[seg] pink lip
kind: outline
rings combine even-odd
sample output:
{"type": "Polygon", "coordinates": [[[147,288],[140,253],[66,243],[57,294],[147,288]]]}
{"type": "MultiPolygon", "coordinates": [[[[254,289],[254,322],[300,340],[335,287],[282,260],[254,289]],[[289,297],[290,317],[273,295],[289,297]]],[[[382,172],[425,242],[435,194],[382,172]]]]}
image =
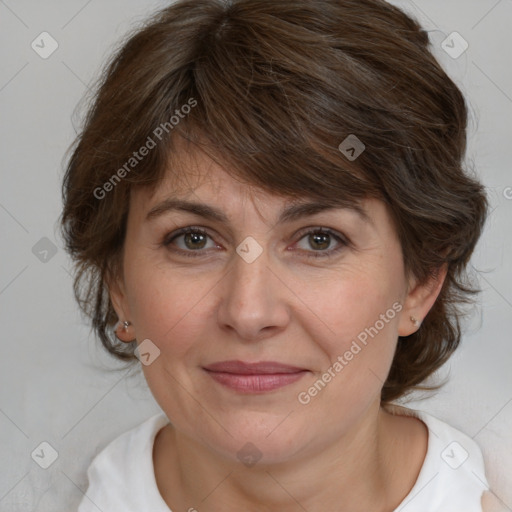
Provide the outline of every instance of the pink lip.
{"type": "Polygon", "coordinates": [[[308,370],[271,361],[255,363],[248,363],[241,361],[224,361],[209,365],[204,368],[213,379],[222,384],[234,390],[244,393],[260,393],[274,390],[292,383],[300,379],[308,370]]]}

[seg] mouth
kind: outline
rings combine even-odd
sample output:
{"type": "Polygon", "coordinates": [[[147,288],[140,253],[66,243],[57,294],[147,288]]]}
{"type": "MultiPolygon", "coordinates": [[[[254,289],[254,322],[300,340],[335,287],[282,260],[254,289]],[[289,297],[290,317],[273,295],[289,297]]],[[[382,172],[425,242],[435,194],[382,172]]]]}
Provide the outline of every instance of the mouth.
{"type": "Polygon", "coordinates": [[[293,383],[302,378],[309,370],[302,368],[288,365],[272,361],[266,361],[255,363],[249,363],[241,361],[224,361],[209,365],[203,368],[212,379],[224,386],[238,392],[247,394],[254,393],[262,393],[269,392],[293,383]]]}

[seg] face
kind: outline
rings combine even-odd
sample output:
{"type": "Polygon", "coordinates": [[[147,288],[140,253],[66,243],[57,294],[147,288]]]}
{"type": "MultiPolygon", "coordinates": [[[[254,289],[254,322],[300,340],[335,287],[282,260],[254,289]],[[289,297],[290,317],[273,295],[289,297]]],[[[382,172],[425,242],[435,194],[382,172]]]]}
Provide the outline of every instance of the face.
{"type": "Polygon", "coordinates": [[[181,159],[188,184],[177,187],[169,175],[153,195],[141,189],[132,193],[124,252],[123,275],[110,294],[119,317],[131,321],[139,344],[145,340],[148,365],[141,365],[152,393],[177,430],[217,452],[234,459],[245,444],[250,441],[268,462],[284,461],[322,448],[350,431],[380,399],[380,392],[391,364],[398,336],[411,334],[415,329],[409,318],[412,313],[422,318],[435,298],[411,287],[405,276],[400,244],[384,203],[370,198],[361,203],[367,218],[352,209],[336,208],[300,215],[300,206],[311,201],[295,201],[251,188],[234,179],[203,154],[181,159]],[[215,217],[185,206],[185,202],[196,203],[218,211],[215,217]],[[279,218],[290,207],[296,207],[296,215],[279,218]],[[166,204],[171,199],[183,202],[166,204]]]}

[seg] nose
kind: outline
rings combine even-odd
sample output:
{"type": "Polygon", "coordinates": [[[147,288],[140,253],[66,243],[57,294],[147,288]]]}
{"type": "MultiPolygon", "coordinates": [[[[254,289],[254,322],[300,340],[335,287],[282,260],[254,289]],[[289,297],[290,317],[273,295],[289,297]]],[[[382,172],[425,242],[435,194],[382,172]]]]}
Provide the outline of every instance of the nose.
{"type": "Polygon", "coordinates": [[[219,292],[221,295],[217,315],[218,322],[221,328],[236,334],[236,338],[240,341],[257,341],[274,336],[286,328],[290,318],[288,298],[292,293],[283,282],[276,265],[272,269],[272,262],[267,250],[263,251],[253,262],[250,258],[246,259],[237,253],[233,256],[232,266],[220,284],[219,292]]]}

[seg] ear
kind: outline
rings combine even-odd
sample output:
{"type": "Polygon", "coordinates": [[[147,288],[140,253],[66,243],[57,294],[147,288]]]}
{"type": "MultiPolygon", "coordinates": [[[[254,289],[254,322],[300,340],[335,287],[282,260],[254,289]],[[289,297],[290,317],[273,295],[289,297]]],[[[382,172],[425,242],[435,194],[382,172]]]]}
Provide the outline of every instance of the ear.
{"type": "Polygon", "coordinates": [[[444,264],[423,284],[418,284],[415,279],[411,279],[409,286],[409,290],[405,299],[399,323],[398,332],[399,336],[405,337],[410,335],[417,331],[421,323],[434,304],[441,290],[446,277],[448,266],[444,264]],[[415,324],[412,319],[416,319],[419,323],[415,324]]]}
{"type": "Polygon", "coordinates": [[[133,325],[123,328],[121,324],[126,321],[130,322],[131,316],[130,310],[126,296],[124,280],[122,276],[115,276],[111,275],[106,279],[106,283],[110,299],[118,317],[119,321],[115,329],[116,335],[121,341],[128,342],[133,341],[133,325]]]}

